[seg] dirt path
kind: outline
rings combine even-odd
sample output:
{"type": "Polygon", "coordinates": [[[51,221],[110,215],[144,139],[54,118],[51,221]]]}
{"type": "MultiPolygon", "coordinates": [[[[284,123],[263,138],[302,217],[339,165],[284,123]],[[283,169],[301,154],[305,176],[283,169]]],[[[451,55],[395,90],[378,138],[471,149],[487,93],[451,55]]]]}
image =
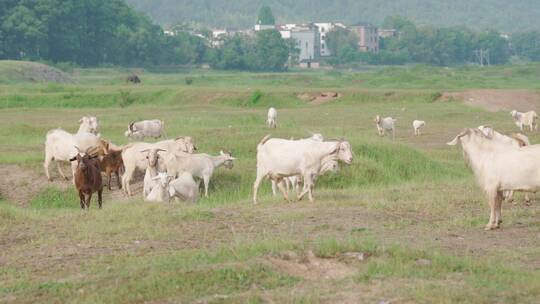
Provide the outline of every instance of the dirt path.
{"type": "Polygon", "coordinates": [[[455,92],[444,92],[440,100],[444,101],[455,100],[463,101],[465,104],[479,107],[491,112],[504,111],[510,111],[514,109],[519,111],[540,110],[540,94],[538,91],[526,90],[500,90],[484,89],[482,90],[471,90],[455,92]]]}
{"type": "MultiPolygon", "coordinates": [[[[70,180],[66,181],[59,177],[55,165],[51,165],[50,171],[53,178],[52,183],[46,179],[45,174],[41,171],[23,166],[17,165],[2,164],[0,167],[0,197],[18,205],[22,207],[27,207],[32,199],[45,189],[50,187],[54,187],[64,191],[73,186],[70,180]]],[[[105,185],[104,190],[104,200],[123,201],[129,199],[118,189],[116,180],[113,176],[112,185],[112,191],[109,191],[106,187],[107,178],[103,177],[103,181],[105,185]]],[[[142,193],[143,182],[142,184],[143,174],[137,174],[132,182],[131,189],[136,198],[142,193]]],[[[63,166],[63,170],[68,176],[69,168],[63,166]]]]}

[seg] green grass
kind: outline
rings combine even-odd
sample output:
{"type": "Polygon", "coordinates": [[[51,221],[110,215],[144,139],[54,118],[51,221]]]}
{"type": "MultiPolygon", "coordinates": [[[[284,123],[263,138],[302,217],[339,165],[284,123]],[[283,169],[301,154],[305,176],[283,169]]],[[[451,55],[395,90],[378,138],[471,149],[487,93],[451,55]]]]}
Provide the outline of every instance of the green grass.
{"type": "MultiPolygon", "coordinates": [[[[443,91],[476,88],[505,88],[538,89],[538,65],[483,68],[463,67],[444,69],[419,66],[355,71],[294,71],[287,73],[250,73],[183,69],[169,72],[122,69],[91,69],[73,70],[73,84],[30,84],[19,81],[0,84],[0,162],[35,171],[22,181],[14,174],[0,202],[0,302],[132,303],[137,302],[279,303],[390,302],[446,303],[455,302],[488,303],[496,302],[515,303],[534,302],[539,295],[538,242],[540,207],[505,204],[503,230],[489,233],[482,231],[488,215],[485,199],[465,165],[460,150],[444,144],[465,127],[489,123],[504,133],[516,130],[507,112],[489,112],[454,101],[441,102],[436,99],[443,91]],[[89,211],[81,211],[76,193],[69,183],[66,192],[46,183],[42,170],[44,136],[48,130],[60,127],[75,133],[79,117],[90,114],[100,118],[102,136],[121,146],[129,141],[122,135],[131,120],[155,118],[164,119],[169,137],[191,135],[200,151],[216,155],[221,148],[231,150],[237,159],[232,170],[219,168],[211,180],[210,197],[196,203],[147,204],[138,196],[128,200],[105,199],[103,209],[98,211],[95,197],[89,211]],[[287,203],[280,197],[271,197],[269,182],[263,182],[259,206],[251,205],[251,188],[255,175],[257,143],[266,135],[285,138],[309,137],[310,132],[321,132],[327,138],[347,138],[354,150],[354,163],[317,180],[314,203],[302,202],[287,203]],[[319,258],[352,268],[353,275],[338,280],[312,279],[276,267],[270,262],[286,251],[292,251],[301,256],[311,250],[319,258]],[[398,118],[396,139],[377,137],[373,119],[377,113],[398,118]],[[309,104],[296,97],[302,92],[338,91],[344,95],[338,101],[320,105],[309,104]],[[23,189],[30,183],[43,184],[24,208],[7,201],[8,191],[23,189]],[[279,109],[278,128],[271,130],[265,126],[266,112],[271,105],[279,109]],[[422,137],[414,137],[410,123],[414,118],[428,121],[422,137]],[[142,77],[143,85],[125,85],[124,76],[134,71],[142,77]],[[367,259],[361,263],[343,259],[344,252],[364,252],[367,259]],[[186,76],[194,80],[188,86],[186,76]]],[[[532,142],[540,141],[538,133],[528,133],[532,142]]],[[[50,173],[58,179],[54,164],[50,173]]]]}

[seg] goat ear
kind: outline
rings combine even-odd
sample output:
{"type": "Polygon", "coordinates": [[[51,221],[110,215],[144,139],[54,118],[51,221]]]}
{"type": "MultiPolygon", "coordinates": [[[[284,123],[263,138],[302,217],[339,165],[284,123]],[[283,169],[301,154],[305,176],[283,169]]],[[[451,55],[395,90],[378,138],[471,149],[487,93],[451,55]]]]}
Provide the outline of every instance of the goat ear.
{"type": "Polygon", "coordinates": [[[76,158],[78,157],[73,157],[68,160],[71,162],[72,162],[78,159],[76,158]]]}
{"type": "Polygon", "coordinates": [[[151,179],[153,180],[157,180],[161,177],[158,175],[156,176],[155,176],[151,179]]]}

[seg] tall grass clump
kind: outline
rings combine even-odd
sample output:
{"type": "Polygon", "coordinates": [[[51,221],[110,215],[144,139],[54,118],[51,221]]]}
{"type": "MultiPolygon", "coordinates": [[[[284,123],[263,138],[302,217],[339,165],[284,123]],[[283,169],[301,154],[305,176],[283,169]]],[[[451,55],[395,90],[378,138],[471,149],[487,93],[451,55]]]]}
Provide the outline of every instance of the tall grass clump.
{"type": "Polygon", "coordinates": [[[119,95],[119,99],[118,103],[121,108],[127,107],[134,103],[135,102],[135,98],[133,97],[129,91],[121,91],[119,95]]]}
{"type": "Polygon", "coordinates": [[[257,90],[253,92],[248,101],[248,104],[251,105],[255,105],[259,103],[264,95],[263,91],[257,90]]]}

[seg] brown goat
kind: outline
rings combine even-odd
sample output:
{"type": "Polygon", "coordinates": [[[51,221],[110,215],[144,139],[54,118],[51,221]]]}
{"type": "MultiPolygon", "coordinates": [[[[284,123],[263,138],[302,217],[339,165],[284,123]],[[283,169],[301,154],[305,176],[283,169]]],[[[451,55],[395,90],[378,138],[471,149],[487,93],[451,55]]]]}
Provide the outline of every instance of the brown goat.
{"type": "Polygon", "coordinates": [[[121,168],[123,167],[122,150],[115,150],[109,149],[107,154],[103,158],[100,162],[101,172],[105,172],[108,179],[108,189],[111,190],[111,174],[114,172],[116,176],[117,182],[119,189],[123,188],[122,187],[119,175],[121,168]]]}
{"type": "MultiPolygon", "coordinates": [[[[69,160],[72,161],[77,161],[77,165],[74,176],[75,186],[79,194],[81,209],[89,209],[92,194],[97,191],[98,193],[98,203],[100,210],[102,207],[102,193],[103,189],[100,165],[99,160],[97,155],[91,155],[81,152],[79,148],[76,147],[79,152],[76,156],[69,160]]],[[[93,148],[90,148],[86,151],[89,151],[93,148]]]]}

